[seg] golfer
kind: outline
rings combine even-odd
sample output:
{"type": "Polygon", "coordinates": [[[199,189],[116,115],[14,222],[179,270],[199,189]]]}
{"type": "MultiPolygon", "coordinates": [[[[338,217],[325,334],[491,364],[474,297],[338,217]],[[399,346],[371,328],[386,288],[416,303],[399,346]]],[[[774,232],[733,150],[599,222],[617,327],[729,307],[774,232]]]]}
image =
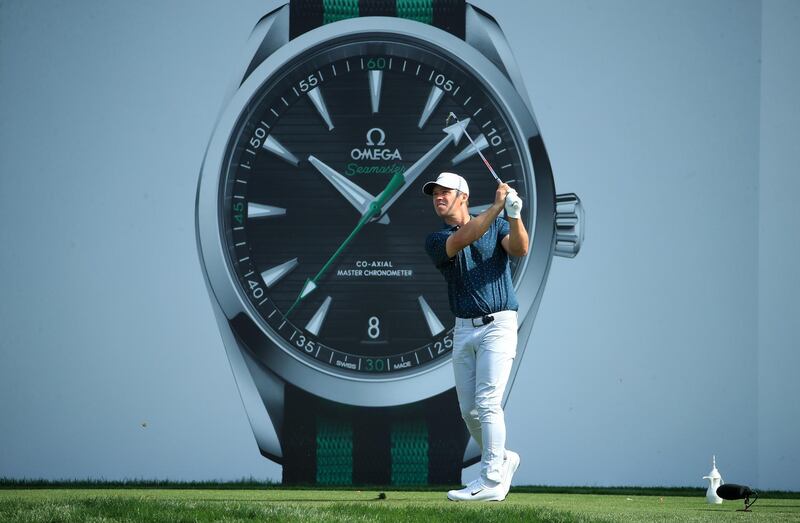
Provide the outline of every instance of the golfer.
{"type": "Polygon", "coordinates": [[[426,251],[447,282],[450,307],[456,317],[453,352],[453,367],[460,410],[469,432],[482,449],[480,476],[462,489],[448,491],[448,499],[456,501],[500,501],[505,499],[520,461],[519,455],[505,448],[506,430],[501,402],[516,352],[518,303],[512,284],[508,256],[523,256],[527,254],[529,238],[520,216],[522,203],[515,190],[504,183],[498,184],[493,204],[480,215],[472,217],[468,211],[469,188],[465,179],[455,173],[443,172],[436,179],[423,185],[423,193],[432,196],[435,211],[444,221],[444,228],[427,236],[426,251]],[[508,222],[499,216],[505,208],[508,222]]]}

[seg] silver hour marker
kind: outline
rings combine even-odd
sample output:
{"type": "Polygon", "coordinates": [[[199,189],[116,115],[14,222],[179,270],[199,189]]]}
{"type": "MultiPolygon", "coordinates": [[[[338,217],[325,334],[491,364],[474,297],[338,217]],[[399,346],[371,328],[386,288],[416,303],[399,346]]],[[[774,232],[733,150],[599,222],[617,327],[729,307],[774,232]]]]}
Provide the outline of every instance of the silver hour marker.
{"type": "Polygon", "coordinates": [[[248,219],[257,218],[281,216],[286,214],[286,209],[278,207],[249,202],[248,205],[248,219]]]}
{"type": "Polygon", "coordinates": [[[421,294],[418,298],[419,303],[432,336],[436,336],[444,330],[444,327],[424,298],[421,294]]]}
{"type": "Polygon", "coordinates": [[[305,329],[315,335],[319,335],[319,332],[327,314],[332,300],[330,296],[325,298],[322,304],[306,325],[305,329]]]}
{"type": "Polygon", "coordinates": [[[315,290],[317,286],[314,281],[310,280],[307,280],[300,294],[300,299],[304,298],[314,290],[315,290]]]}
{"type": "Polygon", "coordinates": [[[320,87],[317,87],[308,92],[308,96],[314,106],[327,125],[330,131],[334,128],[329,112],[324,101],[320,87]]]}
{"type": "Polygon", "coordinates": [[[271,287],[295,268],[298,266],[298,258],[294,258],[286,262],[266,270],[261,273],[261,276],[268,288],[271,287]]]}
{"type": "Polygon", "coordinates": [[[381,88],[383,71],[379,70],[369,70],[369,84],[372,114],[378,113],[380,101],[381,88]]]}
{"type": "Polygon", "coordinates": [[[444,91],[434,86],[431,90],[418,124],[418,128],[422,129],[431,115],[438,105],[443,96],[444,91]]]}
{"type": "Polygon", "coordinates": [[[452,165],[454,166],[460,163],[488,147],[489,144],[486,137],[481,133],[474,141],[475,144],[471,143],[452,159],[452,165]]]}
{"type": "Polygon", "coordinates": [[[298,158],[287,149],[270,134],[263,143],[262,147],[272,153],[295,166],[297,166],[299,162],[298,158]]]}

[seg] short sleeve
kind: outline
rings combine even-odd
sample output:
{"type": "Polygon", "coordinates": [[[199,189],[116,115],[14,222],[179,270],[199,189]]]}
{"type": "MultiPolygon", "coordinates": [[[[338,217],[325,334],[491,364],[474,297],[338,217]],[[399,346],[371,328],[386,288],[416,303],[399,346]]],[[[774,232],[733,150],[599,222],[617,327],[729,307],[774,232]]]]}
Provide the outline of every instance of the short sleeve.
{"type": "Polygon", "coordinates": [[[510,234],[510,227],[508,221],[499,217],[498,217],[495,222],[498,232],[497,240],[498,244],[508,235],[510,234]]]}
{"type": "Polygon", "coordinates": [[[436,267],[441,267],[451,260],[447,255],[446,248],[446,242],[451,232],[445,230],[432,233],[427,236],[425,248],[427,253],[436,267]]]}

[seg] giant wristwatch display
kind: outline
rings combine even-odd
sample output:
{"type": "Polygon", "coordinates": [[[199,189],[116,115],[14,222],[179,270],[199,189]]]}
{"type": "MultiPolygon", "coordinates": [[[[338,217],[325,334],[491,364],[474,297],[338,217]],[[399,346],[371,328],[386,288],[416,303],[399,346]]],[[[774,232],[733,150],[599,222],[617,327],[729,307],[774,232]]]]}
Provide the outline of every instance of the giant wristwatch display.
{"type": "Polygon", "coordinates": [[[511,263],[519,303],[520,341],[513,375],[523,355],[553,253],[571,257],[580,250],[583,211],[575,195],[556,196],[548,157],[511,52],[495,20],[464,1],[431,0],[292,1],[262,18],[254,28],[239,74],[217,122],[203,162],[197,196],[197,234],[200,257],[230,363],[261,454],[283,465],[283,482],[347,484],[459,483],[461,468],[477,460],[481,451],[469,440],[456,404],[450,357],[454,326],[444,281],[424,251],[425,236],[442,225],[420,187],[442,170],[457,170],[470,184],[473,212],[492,202],[496,184],[476,153],[478,148],[525,201],[522,217],[531,235],[530,254],[511,263]],[[475,141],[463,139],[465,129],[475,141]]]}

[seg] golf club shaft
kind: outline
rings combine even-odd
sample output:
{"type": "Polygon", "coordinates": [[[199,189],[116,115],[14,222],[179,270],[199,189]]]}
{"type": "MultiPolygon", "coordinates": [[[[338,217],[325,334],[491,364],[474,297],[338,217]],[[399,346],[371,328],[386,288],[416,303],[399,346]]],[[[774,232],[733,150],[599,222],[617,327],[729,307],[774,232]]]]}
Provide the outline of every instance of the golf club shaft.
{"type": "MultiPolygon", "coordinates": [[[[472,138],[468,131],[464,127],[464,132],[470,142],[475,149],[478,154],[489,171],[498,183],[503,183],[496,173],[475,142],[472,138]]],[[[456,119],[456,121],[460,121],[454,113],[451,111],[447,118],[447,122],[448,124],[451,118],[456,119]]]]}

